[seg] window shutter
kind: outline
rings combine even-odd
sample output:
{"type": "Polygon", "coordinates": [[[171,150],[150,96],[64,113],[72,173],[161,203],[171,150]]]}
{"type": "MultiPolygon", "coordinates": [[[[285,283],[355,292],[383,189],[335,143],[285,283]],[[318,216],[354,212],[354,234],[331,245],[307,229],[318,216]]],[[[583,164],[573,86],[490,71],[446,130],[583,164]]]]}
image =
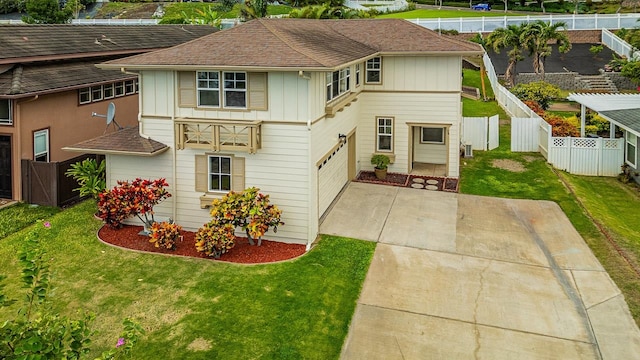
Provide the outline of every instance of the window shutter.
{"type": "Polygon", "coordinates": [[[195,190],[199,192],[208,192],[208,172],[207,155],[195,155],[195,190]]]}
{"type": "Polygon", "coordinates": [[[241,157],[233,157],[232,176],[232,190],[238,192],[245,190],[245,158],[241,157]]]}
{"type": "Polygon", "coordinates": [[[179,97],[178,101],[180,107],[197,107],[196,96],[196,85],[195,81],[196,77],[195,72],[178,71],[179,97]]]}
{"type": "Polygon", "coordinates": [[[249,109],[254,110],[267,110],[268,107],[267,102],[267,73],[262,72],[260,73],[248,73],[249,81],[249,109]]]}

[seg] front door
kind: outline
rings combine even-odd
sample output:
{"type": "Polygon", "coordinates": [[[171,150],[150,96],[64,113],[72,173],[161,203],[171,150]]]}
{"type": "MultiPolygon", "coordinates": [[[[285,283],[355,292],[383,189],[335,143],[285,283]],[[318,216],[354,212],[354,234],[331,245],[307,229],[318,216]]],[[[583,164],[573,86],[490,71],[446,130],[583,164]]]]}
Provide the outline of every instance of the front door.
{"type": "Polygon", "coordinates": [[[12,184],[11,161],[11,136],[5,135],[0,135],[0,198],[12,199],[12,184]]]}

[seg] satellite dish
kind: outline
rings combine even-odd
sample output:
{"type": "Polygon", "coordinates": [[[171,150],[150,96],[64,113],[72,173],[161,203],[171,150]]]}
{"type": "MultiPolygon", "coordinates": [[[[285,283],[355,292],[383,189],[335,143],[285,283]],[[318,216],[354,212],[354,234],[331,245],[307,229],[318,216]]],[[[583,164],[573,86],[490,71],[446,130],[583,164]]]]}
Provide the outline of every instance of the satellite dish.
{"type": "Polygon", "coordinates": [[[113,122],[115,117],[115,104],[112,102],[110,102],[108,106],[107,112],[106,119],[107,126],[113,122]]]}

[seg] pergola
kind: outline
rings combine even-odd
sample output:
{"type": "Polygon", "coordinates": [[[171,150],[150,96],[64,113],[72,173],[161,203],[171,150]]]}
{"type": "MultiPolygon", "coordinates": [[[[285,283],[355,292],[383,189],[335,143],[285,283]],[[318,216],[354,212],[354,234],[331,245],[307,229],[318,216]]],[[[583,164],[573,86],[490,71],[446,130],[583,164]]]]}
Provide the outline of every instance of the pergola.
{"type": "Polygon", "coordinates": [[[610,129],[610,138],[615,137],[615,125],[640,137],[640,94],[601,94],[579,93],[571,93],[567,99],[581,104],[581,137],[585,136],[584,130],[586,117],[585,118],[586,108],[594,110],[613,125],[610,129]]]}

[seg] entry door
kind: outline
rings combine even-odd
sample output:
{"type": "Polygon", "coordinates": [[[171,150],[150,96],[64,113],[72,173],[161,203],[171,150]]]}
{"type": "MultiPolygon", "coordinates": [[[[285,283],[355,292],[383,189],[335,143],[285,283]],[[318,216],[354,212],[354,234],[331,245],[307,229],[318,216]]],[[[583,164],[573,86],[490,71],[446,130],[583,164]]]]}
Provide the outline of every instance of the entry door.
{"type": "Polygon", "coordinates": [[[0,198],[12,199],[12,184],[11,161],[11,137],[7,135],[0,135],[0,198]]]}

